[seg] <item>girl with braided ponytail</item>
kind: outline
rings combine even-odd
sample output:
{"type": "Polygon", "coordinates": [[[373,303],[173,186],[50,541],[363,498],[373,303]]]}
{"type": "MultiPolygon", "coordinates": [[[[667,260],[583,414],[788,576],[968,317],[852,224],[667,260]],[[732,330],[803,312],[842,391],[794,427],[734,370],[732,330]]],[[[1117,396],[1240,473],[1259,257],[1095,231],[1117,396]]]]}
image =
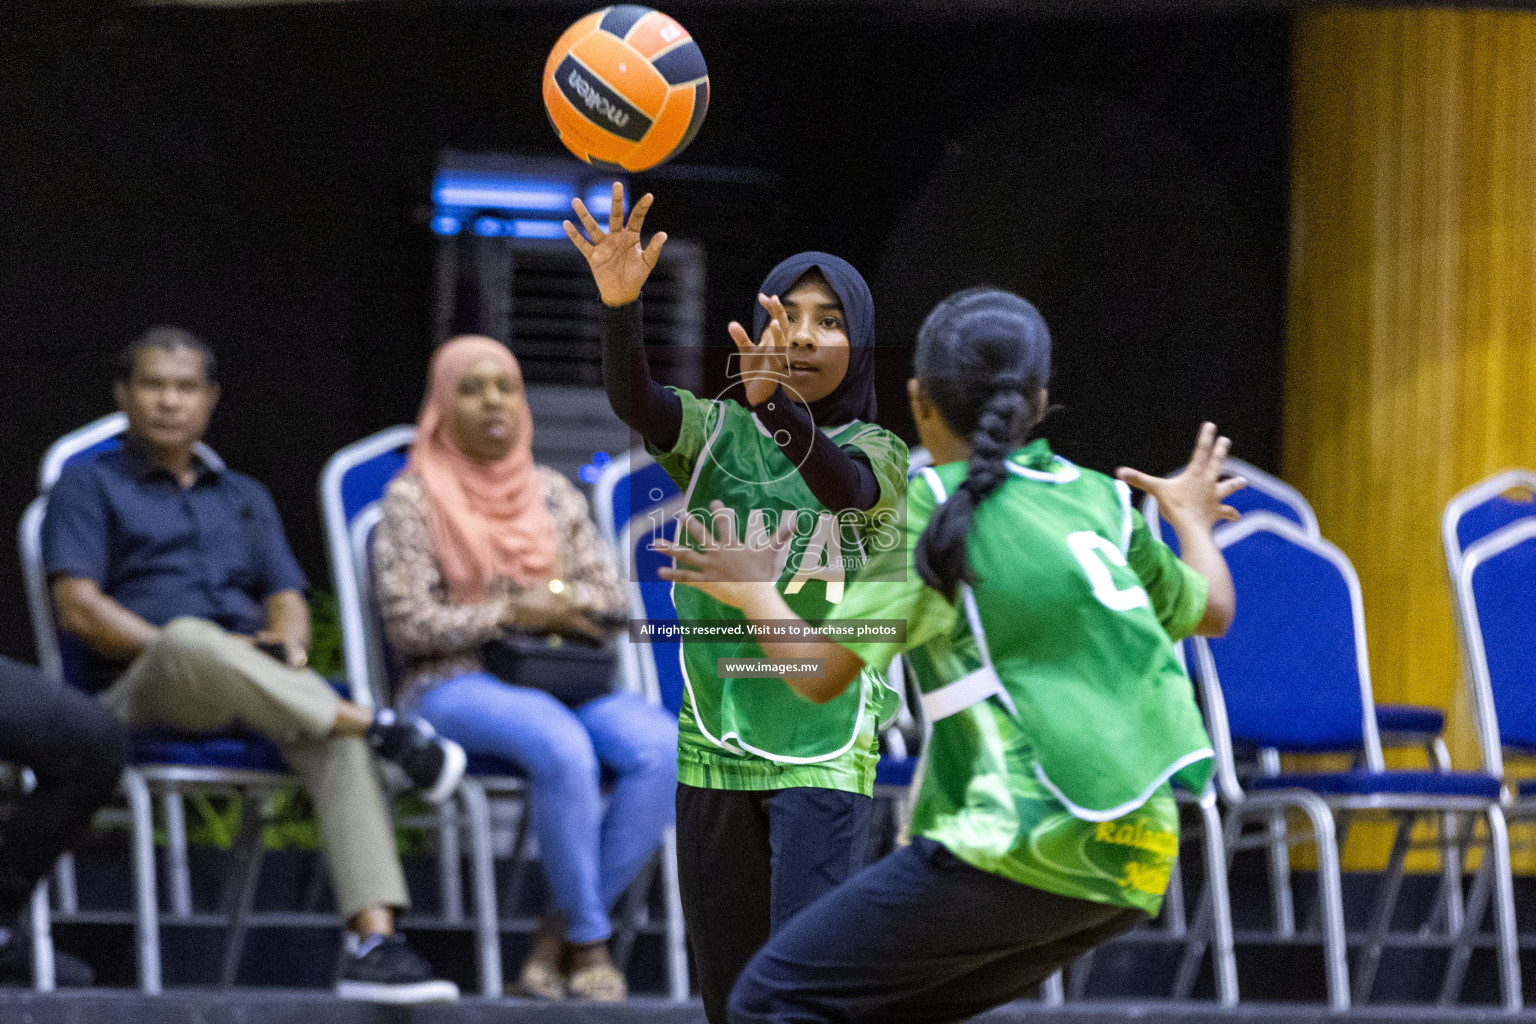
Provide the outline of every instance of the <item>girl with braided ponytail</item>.
{"type": "MultiPolygon", "coordinates": [[[[1217,478],[1229,442],[1204,423],[1186,471],[1166,480],[1122,468],[1115,479],[1076,466],[1027,436],[1046,410],[1051,341],[1044,320],[1023,298],[995,289],[973,289],[951,296],[929,315],[919,334],[909,397],[919,433],[935,459],[908,486],[907,543],[891,554],[906,578],[875,559],[851,585],[816,643],[763,644],[769,658],[823,659],[823,675],[784,680],[810,701],[830,700],[867,666],[883,666],[904,650],[918,675],[931,734],[911,828],[912,842],[849,880],[797,916],[752,959],[731,995],[732,1024],[828,1021],[953,1021],[1026,994],[1058,967],[1158,911],[1178,849],[1178,819],[1169,783],[1203,790],[1213,754],[1173,644],[1190,633],[1220,635],[1236,606],[1231,579],[1210,532],[1216,521],[1237,515],[1222,501],[1244,482],[1217,478]],[[1129,484],[1152,493],[1180,538],[1183,561],[1151,535],[1131,501],[1129,484]],[[900,643],[826,638],[835,619],[844,638],[850,620],[904,618],[907,636],[900,643]]],[[[750,582],[771,570],[771,555],[719,542],[692,525],[697,548],[668,548],[680,564],[669,573],[755,618],[792,618],[772,587],[750,582]]]]}

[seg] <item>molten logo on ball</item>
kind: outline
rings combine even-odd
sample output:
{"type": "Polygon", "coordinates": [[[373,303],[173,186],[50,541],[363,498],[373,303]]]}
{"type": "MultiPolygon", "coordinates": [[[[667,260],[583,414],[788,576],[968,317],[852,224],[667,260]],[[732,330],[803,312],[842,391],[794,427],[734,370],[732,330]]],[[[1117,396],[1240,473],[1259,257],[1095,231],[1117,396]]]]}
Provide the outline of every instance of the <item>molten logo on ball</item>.
{"type": "Polygon", "coordinates": [[[573,68],[568,77],[568,83],[584,100],[589,109],[598,108],[609,121],[621,128],[627,125],[630,119],[630,112],[618,110],[610,100],[601,96],[593,86],[582,77],[577,69],[573,68]]]}
{"type": "Polygon", "coordinates": [[[567,56],[557,76],[562,92],[574,104],[580,104],[591,115],[601,118],[607,129],[625,139],[635,142],[642,141],[652,125],[652,120],[628,104],[617,94],[592,77],[573,57],[567,56]]]}

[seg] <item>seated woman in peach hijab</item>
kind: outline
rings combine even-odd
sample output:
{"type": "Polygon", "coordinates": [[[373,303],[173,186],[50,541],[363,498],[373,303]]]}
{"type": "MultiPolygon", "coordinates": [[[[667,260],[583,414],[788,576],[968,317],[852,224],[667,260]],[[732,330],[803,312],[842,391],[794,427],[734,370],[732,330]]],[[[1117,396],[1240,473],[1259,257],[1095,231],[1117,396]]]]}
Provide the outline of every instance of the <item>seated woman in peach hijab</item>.
{"type": "Polygon", "coordinates": [[[652,855],[674,815],[676,723],[670,714],[631,692],[611,692],[572,709],[543,690],[512,685],[490,674],[482,660],[482,645],[511,631],[599,637],[625,614],[627,601],[610,552],[599,537],[581,492],[558,473],[532,461],[532,425],[519,366],[509,350],[490,338],[467,336],[447,341],[434,356],[409,464],[387,490],[374,555],[379,610],[402,670],[397,705],[417,712],[472,754],[494,755],[519,764],[529,779],[531,821],[556,910],[545,917],[520,979],[523,992],[547,998],[623,999],[626,982],[608,957],[609,908],[652,855]],[[606,813],[598,779],[604,767],[614,782],[606,813]]]}

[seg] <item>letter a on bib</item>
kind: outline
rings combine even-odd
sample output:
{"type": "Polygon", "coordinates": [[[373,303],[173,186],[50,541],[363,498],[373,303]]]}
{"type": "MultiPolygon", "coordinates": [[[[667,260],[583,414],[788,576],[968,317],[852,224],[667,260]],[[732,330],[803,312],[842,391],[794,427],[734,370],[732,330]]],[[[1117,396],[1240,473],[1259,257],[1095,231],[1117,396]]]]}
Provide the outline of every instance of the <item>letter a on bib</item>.
{"type": "Polygon", "coordinates": [[[809,580],[819,579],[826,583],[826,598],[829,603],[837,603],[842,599],[845,580],[844,562],[836,519],[830,512],[822,512],[818,518],[816,527],[801,556],[797,570],[785,590],[786,594],[797,594],[809,580]]]}

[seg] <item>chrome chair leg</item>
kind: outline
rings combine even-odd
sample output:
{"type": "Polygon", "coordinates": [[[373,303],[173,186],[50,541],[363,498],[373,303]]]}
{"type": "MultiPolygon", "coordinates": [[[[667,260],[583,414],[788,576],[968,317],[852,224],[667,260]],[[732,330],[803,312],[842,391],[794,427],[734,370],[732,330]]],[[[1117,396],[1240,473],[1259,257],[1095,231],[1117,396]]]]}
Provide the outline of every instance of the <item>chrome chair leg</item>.
{"type": "Polygon", "coordinates": [[[1065,1001],[1064,980],[1063,971],[1059,969],[1045,979],[1040,986],[1040,1000],[1046,1007],[1061,1007],[1065,1001]]]}
{"type": "Polygon", "coordinates": [[[487,998],[498,998],[503,995],[504,985],[501,958],[499,915],[494,873],[494,864],[488,799],[482,785],[467,777],[461,783],[459,793],[469,834],[472,881],[474,893],[475,935],[482,995],[487,998]]]}
{"type": "Polygon", "coordinates": [[[54,870],[57,907],[60,914],[67,915],[77,914],[79,910],[74,857],[73,852],[66,852],[60,856],[54,870]]]}
{"type": "Polygon", "coordinates": [[[134,873],[136,950],[140,991],[148,994],[159,994],[161,990],[161,974],[158,907],[153,826],[152,802],[147,783],[137,770],[128,767],[124,773],[122,782],[127,795],[131,817],[131,837],[134,873]]]}
{"type": "MultiPolygon", "coordinates": [[[[1330,1008],[1337,1011],[1348,1010],[1351,1002],[1347,961],[1347,936],[1344,925],[1338,839],[1332,812],[1320,798],[1308,793],[1296,793],[1285,802],[1298,808],[1308,817],[1317,854],[1318,898],[1321,920],[1326,981],[1330,1008]]],[[[1246,805],[1236,808],[1228,815],[1226,827],[1226,848],[1235,851],[1243,818],[1248,814],[1263,815],[1267,823],[1273,819],[1273,814],[1287,805],[1277,800],[1251,797],[1246,805]]]]}
{"type": "Polygon", "coordinates": [[[248,790],[243,792],[241,829],[236,838],[224,899],[225,909],[230,916],[221,971],[221,988],[229,989],[237,979],[250,914],[259,882],[264,855],[263,845],[266,816],[266,795],[248,790]]]}
{"type": "Polygon", "coordinates": [[[1095,958],[1095,949],[1090,949],[1065,967],[1068,997],[1073,1002],[1081,1002],[1087,996],[1087,987],[1095,958]]]}
{"type": "Polygon", "coordinates": [[[1512,884],[1512,868],[1507,825],[1502,808],[1494,803],[1486,811],[1489,828],[1489,851],[1493,866],[1495,897],[1494,909],[1503,1004],[1506,1011],[1519,1011],[1523,1005],[1521,971],[1518,956],[1518,938],[1512,884]]]}
{"type": "Polygon", "coordinates": [[[458,925],[464,922],[464,906],[461,845],[456,801],[450,799],[442,802],[437,809],[437,850],[439,873],[439,894],[442,917],[448,924],[458,925]]]}
{"type": "Polygon", "coordinates": [[[1316,839],[1318,866],[1318,885],[1323,920],[1324,952],[1327,963],[1327,976],[1330,1005],[1334,1010],[1347,1010],[1350,1005],[1349,982],[1347,964],[1347,938],[1342,906],[1342,893],[1339,848],[1332,813],[1321,800],[1311,800],[1304,805],[1316,839]]]}
{"type": "Polygon", "coordinates": [[[1416,815],[1408,813],[1394,815],[1395,829],[1393,844],[1386,869],[1379,882],[1374,913],[1366,944],[1358,955],[1353,986],[1353,1000],[1362,1004],[1368,1002],[1393,914],[1399,895],[1416,815]]]}
{"type": "Polygon", "coordinates": [[[1211,954],[1218,1006],[1233,1007],[1239,1002],[1227,867],[1229,858],[1223,842],[1224,830],[1213,790],[1207,790],[1198,803],[1202,819],[1202,845],[1205,856],[1206,876],[1173,989],[1173,998],[1187,999],[1193,990],[1202,957],[1209,946],[1211,954]]]}
{"type": "Polygon", "coordinates": [[[668,826],[664,833],[662,848],[662,881],[666,920],[667,969],[670,999],[675,1002],[683,1002],[689,998],[689,977],[687,957],[686,933],[679,888],[677,843],[675,826],[668,826]]]}
{"type": "Polygon", "coordinates": [[[192,906],[187,834],[184,799],[178,787],[170,786],[162,792],[160,801],[166,824],[167,854],[167,871],[169,876],[171,913],[178,918],[191,917],[192,906]]]}
{"type": "MultiPolygon", "coordinates": [[[[1460,998],[1465,975],[1471,954],[1473,940],[1484,916],[1492,885],[1493,858],[1485,855],[1474,877],[1470,893],[1467,900],[1462,929],[1457,935],[1443,980],[1439,1003],[1443,1006],[1453,1006],[1460,998]]],[[[1463,848],[1470,851],[1470,845],[1463,848]]]]}
{"type": "Polygon", "coordinates": [[[34,984],[34,990],[40,992],[53,992],[56,986],[54,947],[52,941],[48,883],[46,875],[34,888],[31,898],[28,925],[31,934],[34,984]]]}
{"type": "Polygon", "coordinates": [[[1165,891],[1160,918],[1170,937],[1184,938],[1188,930],[1188,921],[1184,887],[1181,870],[1181,858],[1176,858],[1169,878],[1169,882],[1165,891]]]}
{"type": "MultiPolygon", "coordinates": [[[[1268,849],[1269,875],[1272,911],[1276,936],[1284,940],[1295,936],[1295,916],[1288,843],[1286,837],[1287,826],[1285,809],[1281,806],[1270,813],[1268,824],[1270,843],[1268,849]]],[[[1260,751],[1259,762],[1262,773],[1272,776],[1280,774],[1281,764],[1279,752],[1271,747],[1260,751]]]]}

